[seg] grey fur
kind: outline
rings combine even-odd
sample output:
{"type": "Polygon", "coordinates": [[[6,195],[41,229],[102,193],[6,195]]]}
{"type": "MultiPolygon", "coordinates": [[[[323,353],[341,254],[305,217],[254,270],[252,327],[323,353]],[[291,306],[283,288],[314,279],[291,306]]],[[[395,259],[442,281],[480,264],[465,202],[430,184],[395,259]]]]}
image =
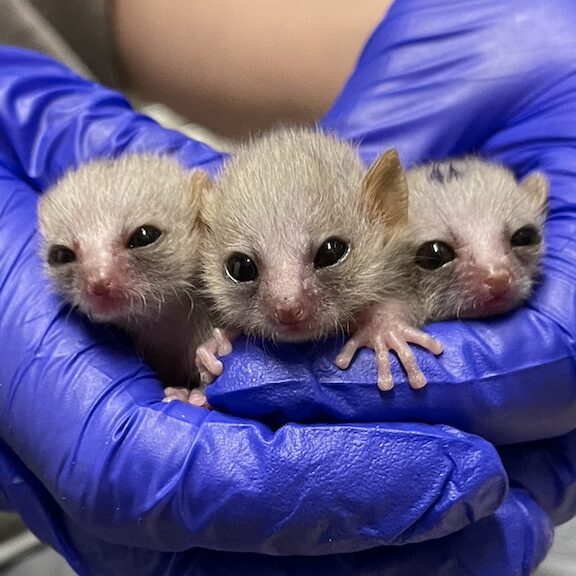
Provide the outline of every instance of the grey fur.
{"type": "Polygon", "coordinates": [[[42,239],[41,253],[45,268],[57,291],[69,303],[97,321],[106,321],[127,330],[133,337],[143,355],[155,368],[166,385],[178,386],[197,379],[194,357],[196,346],[209,332],[210,325],[195,288],[198,265],[198,246],[200,241],[197,223],[200,199],[196,176],[180,167],[174,159],[143,154],[126,156],[113,160],[96,160],[68,173],[42,197],[39,203],[39,226],[42,239]],[[113,270],[119,289],[128,296],[129,305],[115,316],[101,317],[92,310],[85,288],[86,278],[101,268],[113,270]],[[125,245],[132,232],[144,223],[154,225],[162,231],[162,236],[152,245],[130,250],[125,245]],[[56,243],[74,249],[77,258],[75,262],[54,267],[47,263],[50,247],[56,243]]]}
{"type": "Polygon", "coordinates": [[[202,255],[204,285],[223,326],[243,330],[246,334],[275,339],[290,339],[278,334],[268,312],[272,294],[282,293],[283,287],[278,275],[297,277],[307,288],[307,296],[316,310],[307,339],[319,339],[339,331],[348,331],[356,318],[372,303],[380,301],[405,289],[409,254],[401,235],[382,223],[364,202],[361,190],[366,171],[353,147],[327,135],[308,129],[293,128],[274,131],[241,147],[225,165],[216,179],[209,202],[203,207],[202,218],[207,230],[202,255]],[[233,252],[246,253],[254,259],[260,271],[259,280],[246,284],[234,284],[223,271],[226,259],[233,252]],[[343,238],[350,243],[350,252],[344,260],[333,266],[315,270],[313,264],[314,255],[322,242],[332,236],[343,238]]]}
{"type": "Polygon", "coordinates": [[[409,216],[412,235],[416,245],[432,240],[443,240],[456,249],[457,258],[440,269],[432,271],[415,268],[415,280],[420,287],[420,301],[415,307],[417,322],[483,315],[478,289],[472,277],[476,266],[502,265],[510,271],[514,305],[518,305],[528,298],[536,279],[544,245],[513,247],[509,244],[511,235],[522,226],[532,224],[542,233],[545,215],[547,184],[545,177],[539,173],[531,174],[523,183],[518,183],[509,169],[474,157],[469,157],[434,164],[417,167],[408,171],[406,176],[410,193],[409,216]]]}

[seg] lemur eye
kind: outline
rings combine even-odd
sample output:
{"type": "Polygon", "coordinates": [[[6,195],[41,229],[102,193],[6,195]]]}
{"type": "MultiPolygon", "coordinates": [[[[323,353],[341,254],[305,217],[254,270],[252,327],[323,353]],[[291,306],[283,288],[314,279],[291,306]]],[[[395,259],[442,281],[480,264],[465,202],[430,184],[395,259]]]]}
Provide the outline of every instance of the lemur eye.
{"type": "Polygon", "coordinates": [[[57,266],[67,264],[75,261],[76,257],[74,251],[67,247],[63,245],[52,245],[49,251],[47,259],[50,266],[57,266]]]}
{"type": "Polygon", "coordinates": [[[236,252],[229,256],[225,264],[225,269],[228,276],[235,282],[239,283],[252,282],[258,277],[258,269],[253,259],[249,256],[245,254],[236,252]]]}
{"type": "Polygon", "coordinates": [[[455,253],[452,247],[441,241],[435,240],[433,241],[423,243],[419,248],[416,254],[415,263],[421,268],[427,270],[435,270],[440,268],[455,258],[455,253]]]}
{"type": "Polygon", "coordinates": [[[520,228],[511,236],[510,241],[511,246],[516,247],[535,245],[541,242],[541,237],[539,232],[535,226],[531,225],[527,225],[520,228]]]}
{"type": "Polygon", "coordinates": [[[127,245],[129,249],[141,248],[149,245],[157,241],[162,234],[161,230],[152,225],[143,225],[134,230],[128,240],[127,245]]]}
{"type": "Polygon", "coordinates": [[[349,244],[345,241],[337,237],[330,237],[324,241],[317,251],[314,260],[314,267],[317,269],[328,267],[334,265],[346,257],[349,251],[349,244]]]}

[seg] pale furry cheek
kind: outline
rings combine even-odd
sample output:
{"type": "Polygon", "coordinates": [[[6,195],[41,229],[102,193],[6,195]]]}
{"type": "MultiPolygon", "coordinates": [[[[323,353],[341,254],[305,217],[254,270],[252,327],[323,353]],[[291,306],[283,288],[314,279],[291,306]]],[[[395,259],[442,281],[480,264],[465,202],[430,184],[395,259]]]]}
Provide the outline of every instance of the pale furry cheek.
{"type": "Polygon", "coordinates": [[[536,283],[541,282],[541,265],[542,251],[529,254],[522,260],[518,259],[513,271],[514,284],[517,288],[517,293],[522,300],[526,300],[530,295],[536,283]]]}
{"type": "Polygon", "coordinates": [[[346,332],[348,327],[356,315],[350,306],[351,302],[346,302],[346,299],[335,300],[332,298],[323,298],[320,304],[315,311],[313,320],[316,330],[316,339],[318,339],[334,335],[342,332],[346,332]]]}
{"type": "Polygon", "coordinates": [[[466,299],[464,292],[459,283],[453,268],[449,269],[442,269],[435,271],[423,271],[418,279],[418,284],[419,290],[423,296],[424,315],[427,321],[437,321],[452,318],[458,315],[458,311],[462,304],[466,299]]]}
{"type": "Polygon", "coordinates": [[[531,272],[531,274],[526,274],[525,270],[521,277],[520,277],[515,280],[514,287],[515,291],[514,295],[517,302],[517,306],[521,305],[530,298],[531,295],[538,277],[537,268],[534,268],[531,272]]]}
{"type": "Polygon", "coordinates": [[[243,328],[251,323],[255,325],[263,323],[264,321],[257,299],[257,292],[246,288],[224,281],[218,282],[216,287],[206,286],[206,291],[214,305],[213,307],[218,317],[225,325],[243,328]]]}
{"type": "Polygon", "coordinates": [[[66,300],[72,303],[76,300],[77,296],[81,291],[77,287],[75,276],[73,273],[69,272],[68,273],[60,272],[51,269],[47,271],[54,291],[66,300]]]}

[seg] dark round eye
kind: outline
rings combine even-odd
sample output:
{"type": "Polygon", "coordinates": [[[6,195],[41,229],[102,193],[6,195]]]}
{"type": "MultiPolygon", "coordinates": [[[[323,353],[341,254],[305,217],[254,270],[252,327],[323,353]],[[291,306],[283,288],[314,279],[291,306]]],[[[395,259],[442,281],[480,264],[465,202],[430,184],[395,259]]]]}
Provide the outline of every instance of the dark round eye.
{"type": "Polygon", "coordinates": [[[536,227],[531,225],[527,225],[520,228],[511,236],[510,241],[511,246],[516,247],[527,246],[534,245],[540,243],[541,239],[540,234],[536,227]]]}
{"type": "Polygon", "coordinates": [[[418,249],[415,260],[416,264],[421,268],[428,270],[435,270],[443,266],[454,259],[456,255],[452,247],[441,241],[435,240],[429,242],[423,243],[418,249]]]}
{"type": "Polygon", "coordinates": [[[57,266],[70,263],[75,261],[76,257],[74,251],[67,247],[63,245],[53,245],[50,249],[48,253],[48,261],[49,265],[53,266],[57,266]]]}
{"type": "Polygon", "coordinates": [[[127,245],[129,249],[139,248],[147,246],[157,241],[162,234],[161,230],[152,225],[144,225],[137,228],[131,235],[128,240],[127,245]]]}
{"type": "Polygon", "coordinates": [[[227,275],[234,281],[240,283],[255,281],[258,276],[258,269],[253,259],[248,255],[241,253],[233,253],[226,261],[225,267],[227,275]]]}
{"type": "Polygon", "coordinates": [[[324,241],[317,251],[314,260],[314,265],[317,269],[331,266],[342,260],[347,254],[349,250],[349,244],[345,241],[336,237],[331,237],[324,241]]]}

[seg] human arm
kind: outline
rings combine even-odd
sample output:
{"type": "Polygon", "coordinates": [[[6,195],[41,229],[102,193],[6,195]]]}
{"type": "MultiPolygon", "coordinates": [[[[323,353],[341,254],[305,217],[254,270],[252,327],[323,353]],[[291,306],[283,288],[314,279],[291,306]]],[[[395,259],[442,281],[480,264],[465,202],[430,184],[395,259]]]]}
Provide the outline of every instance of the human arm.
{"type": "Polygon", "coordinates": [[[357,56],[367,35],[384,15],[391,0],[365,0],[361,3],[345,0],[274,0],[270,2],[247,0],[240,4],[230,0],[213,0],[209,3],[191,3],[184,0],[167,0],[160,11],[155,0],[116,0],[110,7],[114,45],[122,78],[129,89],[168,106],[189,120],[207,127],[221,135],[241,138],[282,123],[310,123],[320,118],[337,94],[340,87],[352,70],[357,56]]]}

